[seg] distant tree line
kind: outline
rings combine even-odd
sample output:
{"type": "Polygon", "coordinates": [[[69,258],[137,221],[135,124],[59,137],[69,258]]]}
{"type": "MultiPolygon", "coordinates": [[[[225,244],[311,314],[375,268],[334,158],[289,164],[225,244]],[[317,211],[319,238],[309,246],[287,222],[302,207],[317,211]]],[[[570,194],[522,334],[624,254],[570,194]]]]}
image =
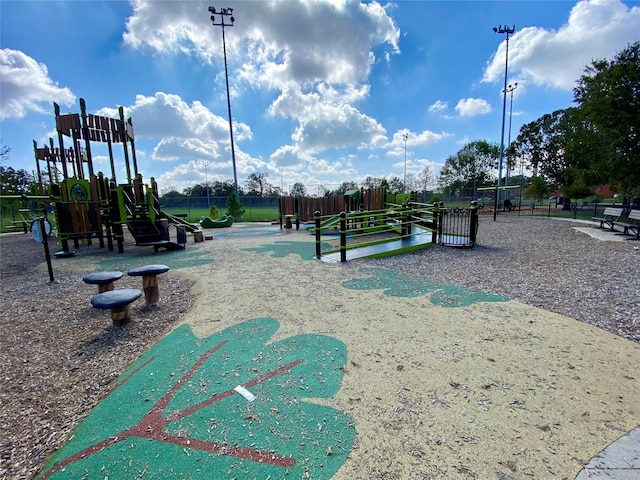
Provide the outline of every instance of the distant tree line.
{"type": "MultiPolygon", "coordinates": [[[[359,184],[352,181],[343,182],[340,186],[332,190],[321,185],[317,185],[317,192],[313,192],[313,196],[326,197],[337,195],[342,195],[351,190],[362,188],[383,188],[392,193],[399,193],[412,191],[427,192],[427,188],[432,182],[434,178],[433,169],[430,167],[426,167],[416,176],[407,173],[406,186],[399,177],[393,176],[389,178],[379,178],[368,176],[359,184]]],[[[269,197],[290,195],[295,196],[307,196],[311,194],[303,183],[297,182],[291,185],[289,193],[280,188],[268,182],[269,174],[266,172],[256,172],[247,176],[246,185],[238,188],[241,197],[269,197]]],[[[172,186],[166,188],[161,191],[162,197],[207,197],[207,184],[196,184],[179,192],[172,186]]],[[[218,181],[209,183],[209,196],[228,197],[234,190],[233,180],[228,180],[224,182],[218,181]]]]}
{"type": "MultiPolygon", "coordinates": [[[[533,173],[527,181],[529,195],[540,197],[555,189],[563,192],[566,201],[571,198],[583,198],[592,195],[595,187],[607,184],[626,201],[640,196],[640,42],[636,42],[617,54],[613,60],[595,60],[585,68],[584,73],[577,81],[574,90],[574,106],[552,112],[522,126],[516,140],[505,149],[503,177],[519,168],[533,173]]],[[[470,143],[447,159],[438,179],[441,190],[472,189],[482,186],[496,185],[499,157],[499,145],[478,139],[470,143]]],[[[517,184],[522,178],[512,176],[511,184],[517,184]]]]}

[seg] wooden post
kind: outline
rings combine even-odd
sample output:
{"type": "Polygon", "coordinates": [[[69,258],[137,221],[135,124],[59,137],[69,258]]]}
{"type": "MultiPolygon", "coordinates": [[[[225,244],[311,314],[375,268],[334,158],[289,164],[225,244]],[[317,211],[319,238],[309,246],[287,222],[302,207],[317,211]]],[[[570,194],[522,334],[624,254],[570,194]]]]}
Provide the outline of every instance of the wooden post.
{"type": "MultiPolygon", "coordinates": [[[[87,121],[86,104],[85,100],[81,97],[79,101],[80,105],[82,124],[82,135],[85,141],[85,151],[87,156],[88,172],[90,179],[94,174],[90,142],[90,138],[89,129],[87,121]]],[[[79,160],[80,165],[82,162],[82,157],[79,160]]]]}

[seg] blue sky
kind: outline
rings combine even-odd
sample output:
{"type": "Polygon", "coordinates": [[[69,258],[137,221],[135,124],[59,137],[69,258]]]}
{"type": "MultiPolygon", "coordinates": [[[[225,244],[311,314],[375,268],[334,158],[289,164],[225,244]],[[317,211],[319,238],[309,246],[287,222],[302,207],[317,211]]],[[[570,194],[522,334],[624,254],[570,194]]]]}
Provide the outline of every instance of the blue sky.
{"type": "MultiPolygon", "coordinates": [[[[220,27],[212,27],[207,7],[232,7],[236,24],[225,29],[238,182],[241,186],[252,172],[267,172],[269,184],[287,189],[296,182],[304,183],[309,194],[317,193],[319,184],[333,190],[346,181],[360,182],[367,176],[404,178],[406,133],[406,168],[408,181],[428,166],[437,175],[447,157],[454,154],[467,142],[480,139],[500,143],[506,38],[491,29],[504,24],[517,27],[509,42],[509,84],[519,82],[513,96],[512,139],[516,137],[520,126],[556,109],[572,106],[574,84],[593,58],[608,58],[640,38],[640,2],[619,0],[545,1],[430,1],[363,2],[347,0],[197,1],[1,1],[0,6],[0,137],[12,150],[8,165],[35,171],[32,140],[41,145],[56,137],[52,102],[58,102],[63,113],[79,113],[78,98],[85,98],[89,113],[116,117],[121,105],[135,127],[138,167],[145,178],[156,177],[161,191],[174,187],[180,190],[193,184],[233,178],[220,27]]],[[[93,142],[94,169],[110,173],[106,146],[93,142]]],[[[118,182],[126,181],[122,149],[115,148],[118,182]]],[[[507,98],[507,142],[510,102],[507,98]]]]}

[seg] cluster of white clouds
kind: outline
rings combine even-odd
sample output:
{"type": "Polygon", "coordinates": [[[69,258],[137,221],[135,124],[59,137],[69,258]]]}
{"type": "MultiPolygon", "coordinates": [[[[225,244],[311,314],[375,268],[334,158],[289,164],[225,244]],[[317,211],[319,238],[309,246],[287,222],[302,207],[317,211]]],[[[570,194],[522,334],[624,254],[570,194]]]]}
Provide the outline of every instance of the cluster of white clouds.
{"type": "Polygon", "coordinates": [[[46,65],[38,62],[21,51],[10,49],[0,49],[0,56],[0,107],[0,121],[11,117],[22,118],[30,111],[51,114],[51,101],[57,101],[63,104],[72,104],[77,97],[66,87],[60,87],[48,76],[48,69],[46,65]]]}
{"type": "MultiPolygon", "coordinates": [[[[234,95],[243,95],[244,90],[262,89],[272,93],[273,98],[264,115],[294,121],[290,144],[280,146],[265,159],[253,157],[238,148],[238,170],[244,176],[256,170],[267,169],[275,173],[282,167],[296,171],[300,180],[312,182],[324,177],[337,176],[348,178],[356,173],[347,155],[337,161],[323,158],[324,151],[354,148],[374,152],[373,156],[401,156],[406,145],[423,146],[440,141],[452,135],[446,132],[387,131],[381,121],[361,111],[358,105],[370,95],[369,85],[372,68],[377,62],[392,62],[395,55],[401,55],[400,44],[401,33],[392,16],[394,5],[352,0],[251,1],[251,8],[243,9],[243,17],[226,40],[229,58],[243,58],[242,65],[234,66],[234,95]]],[[[627,44],[638,39],[640,28],[640,6],[629,7],[618,0],[580,0],[573,8],[567,22],[556,31],[533,27],[519,29],[509,40],[509,69],[526,92],[527,83],[570,91],[585,66],[595,57],[610,57],[627,44]]],[[[164,175],[166,184],[177,185],[194,178],[202,161],[215,162],[219,171],[211,171],[209,179],[227,179],[230,166],[220,162],[231,148],[227,119],[215,114],[199,101],[187,103],[177,95],[159,92],[150,96],[138,95],[134,103],[126,107],[126,115],[135,118],[136,136],[157,140],[156,145],[149,157],[157,161],[185,161],[164,175]]],[[[131,0],[132,14],[127,20],[122,38],[125,46],[141,55],[189,55],[208,63],[220,60],[220,29],[213,29],[206,13],[208,3],[131,0]]],[[[51,100],[69,106],[76,101],[75,94],[48,76],[47,66],[18,50],[0,49],[0,119],[24,117],[30,111],[50,114],[51,100]]],[[[492,111],[490,103],[481,98],[438,99],[424,110],[446,118],[482,116],[492,111]]],[[[503,76],[506,44],[504,40],[487,62],[481,82],[499,83],[503,76]]],[[[253,137],[251,125],[234,121],[234,138],[239,144],[253,137]]],[[[410,167],[420,168],[430,163],[424,159],[411,159],[410,167]]],[[[98,114],[117,116],[112,109],[104,108],[98,114]]]]}

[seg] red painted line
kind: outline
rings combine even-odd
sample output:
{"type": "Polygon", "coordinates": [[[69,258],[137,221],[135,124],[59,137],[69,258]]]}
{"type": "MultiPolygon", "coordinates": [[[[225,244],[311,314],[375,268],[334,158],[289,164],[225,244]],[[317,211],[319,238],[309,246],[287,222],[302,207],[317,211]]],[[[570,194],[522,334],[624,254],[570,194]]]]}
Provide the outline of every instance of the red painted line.
{"type": "Polygon", "coordinates": [[[161,438],[154,437],[154,439],[178,445],[187,448],[192,448],[221,455],[232,456],[239,459],[243,459],[276,466],[289,467],[295,465],[295,459],[275,453],[245,447],[235,446],[220,442],[212,442],[185,437],[165,435],[161,438]]]}
{"type": "MultiPolygon", "coordinates": [[[[166,419],[171,421],[166,423],[167,424],[187,416],[200,409],[224,399],[236,393],[232,388],[222,393],[217,394],[210,398],[179,412],[174,412],[166,419]]],[[[250,388],[271,378],[292,369],[303,361],[302,359],[298,359],[275,370],[274,370],[243,384],[244,388],[250,388]]]]}
{"type": "Polygon", "coordinates": [[[228,343],[228,340],[224,340],[214,347],[206,352],[203,356],[199,358],[193,366],[189,370],[170,390],[167,394],[158,401],[154,407],[154,409],[159,408],[163,410],[173,398],[179,390],[195,373],[211,355],[228,343]]]}
{"type": "MultiPolygon", "coordinates": [[[[187,372],[150,410],[136,425],[114,437],[106,439],[82,450],[71,456],[57,463],[48,471],[43,474],[41,478],[46,479],[61,469],[94,453],[131,437],[140,437],[223,455],[228,455],[247,460],[279,466],[295,466],[295,459],[291,457],[246,447],[234,446],[219,442],[213,442],[192,438],[176,436],[168,434],[163,430],[167,425],[187,416],[196,411],[230,396],[236,392],[232,389],[217,395],[184,410],[176,412],[165,418],[162,414],[169,403],[180,389],[195,373],[211,355],[224,346],[229,341],[225,340],[206,352],[187,372]]],[[[291,362],[243,384],[244,388],[250,388],[292,369],[303,362],[303,358],[291,362]]],[[[157,357],[153,357],[139,367],[120,383],[123,384],[142,368],[157,357]]]]}
{"type": "Polygon", "coordinates": [[[114,388],[117,388],[125,383],[143,368],[157,358],[158,357],[154,356],[146,361],[132,372],[125,378],[121,381],[114,384],[114,388]]]}

